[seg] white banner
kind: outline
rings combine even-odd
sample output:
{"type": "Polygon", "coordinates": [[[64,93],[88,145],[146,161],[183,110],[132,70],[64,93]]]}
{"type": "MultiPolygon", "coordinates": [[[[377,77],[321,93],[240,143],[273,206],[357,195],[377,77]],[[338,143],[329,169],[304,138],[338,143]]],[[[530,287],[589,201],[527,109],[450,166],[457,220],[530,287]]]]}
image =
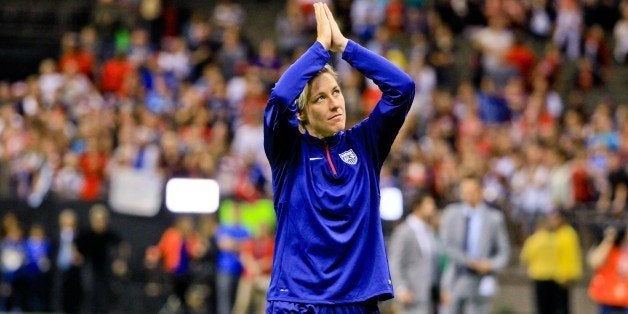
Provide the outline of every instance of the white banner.
{"type": "Polygon", "coordinates": [[[110,180],[109,203],[113,211],[123,214],[150,217],[155,216],[160,210],[163,198],[163,177],[161,174],[129,168],[116,168],[111,171],[110,180]]]}
{"type": "Polygon", "coordinates": [[[214,180],[210,179],[188,178],[171,178],[166,184],[166,206],[171,212],[180,213],[212,213],[217,211],[219,204],[219,184],[214,180]]]}

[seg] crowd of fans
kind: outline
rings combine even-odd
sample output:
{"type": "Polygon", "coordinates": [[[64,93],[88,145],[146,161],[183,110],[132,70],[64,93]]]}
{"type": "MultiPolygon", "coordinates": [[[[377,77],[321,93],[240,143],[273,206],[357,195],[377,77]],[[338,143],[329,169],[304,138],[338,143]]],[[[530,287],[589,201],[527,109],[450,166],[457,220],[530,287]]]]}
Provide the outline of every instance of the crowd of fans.
{"type": "MultiPolygon", "coordinates": [[[[471,173],[483,177],[484,199],[507,214],[512,241],[519,244],[534,231],[539,218],[561,210],[570,218],[589,212],[601,221],[626,220],[628,193],[628,107],[623,98],[608,93],[595,104],[585,101],[590,93],[608,92],[606,85],[628,61],[628,1],[581,1],[573,0],[399,1],[330,1],[344,29],[352,38],[403,67],[416,81],[416,97],[409,116],[380,174],[383,186],[400,188],[408,200],[420,190],[429,191],[440,208],[458,199],[457,184],[464,175],[471,173]]],[[[275,37],[246,38],[248,12],[236,2],[219,1],[211,12],[194,12],[185,18],[175,1],[138,1],[99,0],[94,6],[89,26],[62,36],[60,56],[42,61],[39,72],[19,82],[0,82],[0,197],[23,200],[36,209],[48,196],[63,200],[103,201],[107,196],[110,175],[122,168],[157,173],[166,177],[217,178],[223,196],[245,202],[270,197],[269,167],[263,149],[262,117],[268,94],[282,71],[313,42],[315,23],[310,0],[289,0],[275,19],[275,37]]],[[[378,88],[341,62],[336,62],[347,106],[349,125],[366,117],[380,96],[378,88]]],[[[10,247],[15,235],[5,228],[1,248],[10,247]]],[[[37,238],[37,227],[33,225],[30,238],[37,238]]],[[[159,259],[158,250],[146,255],[159,259]]],[[[220,248],[235,247],[231,240],[220,248]]],[[[575,221],[579,233],[587,231],[575,221]]]]}

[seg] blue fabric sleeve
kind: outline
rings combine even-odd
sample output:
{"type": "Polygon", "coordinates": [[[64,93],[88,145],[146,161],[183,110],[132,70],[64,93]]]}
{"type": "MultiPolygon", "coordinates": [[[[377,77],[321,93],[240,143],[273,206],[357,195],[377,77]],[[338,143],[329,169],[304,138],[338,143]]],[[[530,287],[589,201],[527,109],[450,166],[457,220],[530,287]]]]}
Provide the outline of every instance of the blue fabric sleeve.
{"type": "Polygon", "coordinates": [[[299,59],[288,68],[278,81],[271,92],[265,111],[264,122],[264,143],[265,151],[271,165],[277,165],[279,161],[283,160],[292,153],[298,134],[298,122],[296,118],[297,106],[295,102],[299,95],[310,79],[316,75],[325,65],[330,60],[330,54],[317,40],[299,59]]]}
{"type": "Polygon", "coordinates": [[[390,148],[402,125],[413,101],[415,90],[415,84],[410,76],[386,59],[350,40],[346,47],[342,57],[352,66],[358,70],[377,85],[383,93],[382,98],[368,117],[353,128],[353,132],[364,139],[374,160],[374,164],[380,168],[389,152],[390,148]]]}

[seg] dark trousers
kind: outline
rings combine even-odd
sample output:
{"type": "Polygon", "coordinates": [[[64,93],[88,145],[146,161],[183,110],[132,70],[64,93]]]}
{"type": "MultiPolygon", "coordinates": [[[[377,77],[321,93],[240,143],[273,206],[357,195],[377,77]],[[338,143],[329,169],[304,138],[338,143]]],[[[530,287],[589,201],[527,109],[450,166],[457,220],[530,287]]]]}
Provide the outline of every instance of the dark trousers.
{"type": "Polygon", "coordinates": [[[558,300],[557,302],[558,304],[558,308],[556,313],[565,314],[569,314],[570,312],[570,292],[569,288],[563,285],[556,283],[557,288],[556,289],[556,296],[558,300]]]}
{"type": "Polygon", "coordinates": [[[25,278],[24,288],[25,288],[24,294],[25,298],[23,305],[23,310],[27,312],[41,312],[50,311],[49,304],[49,299],[48,297],[50,293],[49,286],[50,288],[48,274],[44,273],[36,272],[27,275],[25,278]]]}
{"type": "Polygon", "coordinates": [[[569,289],[551,280],[534,280],[537,313],[542,314],[570,314],[569,299],[569,289]]]}
{"type": "Polygon", "coordinates": [[[78,313],[81,308],[83,297],[83,291],[81,273],[81,269],[73,266],[66,271],[61,273],[62,281],[61,292],[62,308],[64,312],[69,313],[78,313]]]}
{"type": "Polygon", "coordinates": [[[172,278],[174,295],[175,294],[180,302],[181,308],[184,312],[188,312],[188,307],[186,295],[191,283],[191,276],[188,274],[173,274],[172,278]]]}
{"type": "Polygon", "coordinates": [[[102,271],[92,271],[91,276],[89,279],[89,294],[88,311],[92,313],[108,313],[110,308],[114,308],[113,300],[111,290],[111,276],[109,273],[102,271]]]}
{"type": "Polygon", "coordinates": [[[81,274],[81,268],[72,265],[68,270],[57,270],[54,274],[52,300],[54,312],[73,313],[80,313],[83,297],[83,290],[81,274]]]}
{"type": "Polygon", "coordinates": [[[628,314],[628,308],[622,307],[613,306],[605,305],[600,305],[600,314],[628,314]]]}

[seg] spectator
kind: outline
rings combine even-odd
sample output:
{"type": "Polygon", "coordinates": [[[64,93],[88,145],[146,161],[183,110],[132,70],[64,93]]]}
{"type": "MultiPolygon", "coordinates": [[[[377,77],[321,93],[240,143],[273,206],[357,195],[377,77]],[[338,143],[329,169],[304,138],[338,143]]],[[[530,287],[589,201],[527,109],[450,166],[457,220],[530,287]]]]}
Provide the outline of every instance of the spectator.
{"type": "Polygon", "coordinates": [[[84,175],[83,185],[81,188],[80,196],[82,200],[90,201],[99,199],[103,196],[105,175],[105,168],[107,157],[105,153],[99,148],[99,142],[93,138],[87,141],[86,150],[79,158],[79,168],[84,175]]]}
{"type": "Polygon", "coordinates": [[[557,304],[557,312],[562,313],[570,313],[570,287],[579,279],[582,274],[582,256],[580,248],[580,240],[578,235],[574,229],[566,220],[564,213],[560,212],[554,212],[550,217],[549,223],[556,236],[556,256],[557,260],[556,267],[556,271],[554,279],[557,284],[556,296],[557,304]]]}
{"type": "Polygon", "coordinates": [[[194,12],[191,17],[185,28],[184,33],[186,43],[190,51],[191,79],[196,80],[200,75],[203,68],[213,62],[215,57],[214,53],[217,49],[218,43],[212,38],[214,29],[213,29],[205,15],[201,12],[194,12]]]}
{"type": "Polygon", "coordinates": [[[565,48],[567,57],[571,60],[575,60],[580,56],[579,49],[582,34],[583,20],[582,13],[578,1],[572,0],[559,0],[557,6],[557,15],[556,24],[553,35],[553,41],[560,49],[565,48]]]}
{"type": "Polygon", "coordinates": [[[259,44],[258,53],[252,62],[251,66],[259,69],[259,76],[264,84],[266,90],[270,90],[273,86],[274,82],[278,80],[281,68],[282,68],[282,62],[276,51],[276,47],[273,41],[266,39],[259,44]]]}
{"type": "Polygon", "coordinates": [[[383,21],[385,17],[383,13],[385,12],[384,8],[384,4],[376,1],[366,0],[353,1],[351,8],[351,17],[352,31],[358,38],[364,42],[368,42],[375,34],[378,25],[383,21]]]}
{"type": "Polygon", "coordinates": [[[508,20],[503,15],[497,15],[489,19],[488,27],[482,29],[475,34],[473,40],[477,46],[482,55],[482,71],[496,82],[505,81],[510,74],[511,70],[505,66],[507,62],[505,58],[507,53],[512,46],[515,39],[512,33],[507,27],[508,20]]]}
{"type": "Polygon", "coordinates": [[[50,261],[51,249],[50,241],[47,238],[43,226],[38,224],[31,225],[29,237],[25,241],[26,260],[24,265],[25,293],[24,311],[50,311],[49,301],[50,289],[50,273],[51,265],[50,261]]]}
{"type": "Polygon", "coordinates": [[[116,93],[121,92],[123,86],[123,82],[129,78],[127,77],[131,74],[132,66],[124,53],[118,50],[112,59],[107,60],[103,66],[100,83],[100,88],[103,93],[116,93]]]}
{"type": "Polygon", "coordinates": [[[79,198],[81,188],[83,185],[83,176],[78,168],[78,157],[73,152],[66,152],[62,161],[61,167],[56,173],[52,183],[52,192],[61,199],[71,200],[75,200],[79,198]]]}
{"type": "Polygon", "coordinates": [[[178,37],[163,38],[163,42],[164,50],[158,53],[157,62],[160,68],[167,73],[172,75],[179,80],[186,79],[191,72],[191,65],[190,54],[183,39],[178,37]]]}
{"type": "Polygon", "coordinates": [[[54,294],[56,300],[54,310],[69,313],[80,313],[83,299],[83,291],[81,274],[82,258],[79,253],[76,246],[76,239],[78,235],[78,224],[76,214],[73,209],[67,208],[60,212],[58,221],[59,225],[59,233],[53,238],[54,256],[55,281],[54,294]]]}
{"type": "Polygon", "coordinates": [[[149,35],[147,31],[141,28],[136,28],[131,31],[129,48],[127,54],[128,59],[132,65],[136,68],[143,66],[150,57],[153,52],[153,49],[150,44],[150,40],[149,35]]]}
{"type": "Polygon", "coordinates": [[[626,210],[628,210],[628,169],[622,164],[621,157],[615,153],[610,153],[609,155],[607,180],[608,184],[603,187],[597,206],[602,212],[608,212],[619,218],[626,215],[626,210]]]}
{"type": "Polygon", "coordinates": [[[586,208],[590,205],[594,203],[597,198],[597,192],[591,172],[588,168],[586,162],[586,151],[582,149],[578,149],[573,160],[572,177],[571,179],[574,198],[575,206],[582,208],[586,208]]]}
{"type": "Polygon", "coordinates": [[[89,229],[81,231],[78,235],[76,241],[77,248],[85,262],[89,272],[83,274],[88,278],[87,282],[88,296],[87,311],[94,313],[108,312],[108,309],[113,308],[112,300],[111,282],[113,278],[112,267],[114,259],[121,247],[122,239],[110,228],[109,221],[109,214],[107,208],[101,204],[96,204],[91,207],[89,213],[89,221],[90,225],[89,229]]]}
{"type": "Polygon", "coordinates": [[[252,312],[261,314],[266,312],[266,297],[270,281],[270,275],[272,267],[275,239],[272,227],[261,223],[258,230],[258,234],[254,237],[245,241],[242,245],[240,257],[244,270],[239,282],[236,297],[233,313],[247,313],[252,312]]]}
{"type": "Polygon", "coordinates": [[[504,58],[507,65],[517,70],[518,74],[525,80],[528,81],[531,79],[533,67],[535,63],[535,56],[534,52],[530,46],[526,43],[524,41],[520,34],[519,36],[515,36],[514,44],[510,48],[505,54],[504,58]]]}
{"type": "Polygon", "coordinates": [[[613,32],[613,36],[615,41],[614,46],[614,56],[616,61],[620,64],[625,64],[628,60],[628,1],[622,0],[619,7],[621,14],[622,18],[616,24],[613,32]]]}
{"type": "Polygon", "coordinates": [[[612,62],[612,58],[611,49],[606,44],[604,30],[598,25],[593,25],[587,32],[583,40],[583,58],[581,65],[590,66],[590,69],[581,69],[590,71],[593,79],[593,86],[589,86],[583,83],[580,83],[582,88],[589,88],[594,86],[598,86],[604,83],[608,80],[610,73],[610,66],[612,62]]]}
{"type": "Polygon", "coordinates": [[[544,56],[539,61],[536,65],[535,70],[536,75],[539,75],[547,79],[550,85],[554,84],[558,78],[562,63],[562,56],[558,46],[552,43],[548,43],[545,48],[544,56]]]}
{"type": "Polygon", "coordinates": [[[484,124],[494,125],[506,122],[511,119],[511,113],[504,98],[499,93],[495,82],[488,76],[483,78],[481,85],[481,88],[477,95],[478,99],[478,112],[480,118],[484,124]]]}
{"type": "Polygon", "coordinates": [[[588,292],[592,300],[599,304],[599,309],[601,314],[627,313],[628,309],[628,233],[625,226],[610,226],[605,230],[603,240],[592,250],[588,253],[587,260],[589,265],[595,272],[590,282],[588,292]]]}
{"type": "Polygon", "coordinates": [[[217,300],[217,314],[227,314],[231,313],[235,300],[238,282],[240,278],[243,268],[239,257],[243,244],[249,237],[248,231],[241,225],[240,218],[240,210],[239,205],[235,205],[233,212],[233,223],[228,225],[222,222],[219,227],[216,235],[219,251],[217,259],[217,293],[220,297],[217,300]]]}
{"type": "Polygon", "coordinates": [[[213,215],[205,215],[201,216],[198,226],[198,231],[202,247],[204,248],[204,252],[198,259],[198,267],[199,269],[196,276],[196,280],[208,286],[207,307],[209,309],[209,313],[216,313],[217,294],[216,291],[216,259],[218,252],[218,246],[216,236],[218,225],[217,216],[213,215]]]}
{"type": "Polygon", "coordinates": [[[46,59],[41,62],[40,66],[39,87],[41,94],[43,105],[46,107],[50,107],[58,101],[58,93],[63,85],[63,76],[58,72],[57,65],[56,61],[52,59],[46,59]]]}
{"type": "Polygon", "coordinates": [[[213,11],[212,19],[214,23],[222,29],[235,28],[242,28],[246,17],[246,15],[240,4],[231,2],[230,0],[221,0],[216,6],[213,11]]]}
{"type": "Polygon", "coordinates": [[[203,249],[198,235],[194,229],[194,223],[191,216],[182,216],[177,218],[175,224],[164,232],[157,246],[158,251],[163,261],[163,265],[167,273],[170,275],[174,293],[178,300],[182,311],[187,313],[189,304],[187,296],[188,290],[192,281],[191,272],[191,260],[198,257],[202,254],[203,249]]]}
{"type": "Polygon", "coordinates": [[[546,0],[535,0],[531,2],[531,12],[529,28],[532,33],[536,36],[541,39],[545,39],[549,37],[552,27],[553,12],[551,11],[551,7],[546,0]]]}
{"type": "Polygon", "coordinates": [[[528,235],[532,233],[536,224],[536,220],[541,216],[548,214],[552,210],[551,196],[549,186],[549,172],[546,166],[542,161],[547,150],[537,143],[526,143],[523,148],[523,152],[525,156],[524,162],[524,166],[513,175],[512,182],[513,199],[514,199],[517,212],[519,214],[523,224],[525,234],[528,235]]]}
{"type": "Polygon", "coordinates": [[[527,274],[529,278],[533,280],[534,294],[534,298],[536,309],[536,313],[543,314],[558,313],[557,283],[553,279],[557,266],[555,234],[551,230],[547,216],[537,220],[535,232],[530,235],[524,242],[520,257],[521,262],[527,267],[527,274]]]}
{"type": "Polygon", "coordinates": [[[405,17],[404,13],[405,9],[404,1],[398,0],[390,0],[386,6],[385,10],[386,18],[384,24],[393,35],[394,36],[401,34],[405,27],[405,17]]]}
{"type": "Polygon", "coordinates": [[[113,0],[98,0],[93,8],[90,19],[100,37],[101,43],[101,49],[99,52],[98,57],[102,59],[107,59],[113,56],[114,50],[116,32],[125,26],[124,8],[121,4],[113,0]]]}
{"type": "Polygon", "coordinates": [[[7,312],[24,310],[24,300],[27,292],[24,285],[22,268],[25,264],[26,260],[26,255],[23,237],[23,232],[16,215],[9,212],[2,217],[2,231],[4,236],[0,242],[0,255],[4,257],[1,261],[0,264],[2,282],[0,284],[0,309],[7,312]]]}
{"type": "Polygon", "coordinates": [[[547,150],[547,162],[550,170],[549,181],[549,186],[552,202],[552,208],[561,211],[569,211],[573,210],[574,203],[571,179],[572,167],[570,163],[567,159],[564,151],[559,148],[554,147],[547,150]]]}
{"type": "Polygon", "coordinates": [[[401,307],[403,313],[435,313],[439,303],[439,272],[438,261],[440,250],[433,227],[434,220],[436,215],[436,205],[434,199],[426,194],[419,194],[414,200],[411,207],[412,211],[403,223],[394,230],[389,245],[391,274],[396,293],[396,298],[401,307]]]}
{"type": "Polygon", "coordinates": [[[307,43],[307,39],[305,31],[305,24],[298,5],[298,0],[287,0],[284,9],[279,13],[275,23],[276,40],[281,57],[288,57],[293,55],[297,49],[307,43]]]}
{"type": "Polygon", "coordinates": [[[229,80],[236,76],[243,74],[247,65],[247,60],[249,51],[242,40],[240,30],[234,28],[230,28],[223,31],[222,42],[222,46],[218,53],[217,57],[220,65],[222,73],[225,79],[229,80]]]}
{"type": "Polygon", "coordinates": [[[414,102],[411,111],[418,116],[425,120],[430,118],[434,112],[432,100],[432,94],[436,87],[437,83],[437,79],[435,70],[430,65],[426,63],[426,56],[420,55],[416,55],[410,60],[410,64],[408,72],[413,78],[416,83],[416,88],[414,102]]]}
{"type": "Polygon", "coordinates": [[[82,49],[76,33],[65,33],[61,41],[62,49],[62,54],[59,63],[60,68],[62,72],[66,72],[71,67],[75,67],[76,71],[90,78],[92,77],[94,66],[94,56],[87,51],[82,49]]]}
{"type": "Polygon", "coordinates": [[[482,199],[482,187],[481,178],[471,176],[462,179],[460,183],[460,196],[462,202],[449,205],[445,209],[440,226],[440,234],[445,252],[450,261],[443,276],[443,288],[447,294],[448,302],[445,308],[445,313],[490,313],[492,301],[497,292],[497,284],[495,276],[508,262],[510,251],[510,245],[506,231],[504,215],[500,212],[487,206],[482,199]]]}

